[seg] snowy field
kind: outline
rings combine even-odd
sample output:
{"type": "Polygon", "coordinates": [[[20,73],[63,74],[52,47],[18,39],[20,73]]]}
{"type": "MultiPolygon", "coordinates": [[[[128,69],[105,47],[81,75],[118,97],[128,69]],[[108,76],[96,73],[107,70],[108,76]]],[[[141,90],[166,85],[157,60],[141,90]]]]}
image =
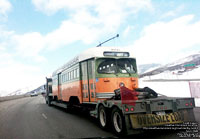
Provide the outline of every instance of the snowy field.
{"type": "MultiPolygon", "coordinates": [[[[139,80],[139,87],[141,88],[147,86],[151,88],[157,92],[158,93],[171,97],[191,97],[189,81],[159,81],[149,82],[150,80],[161,79],[200,79],[200,67],[195,69],[178,75],[176,72],[165,72],[157,75],[144,77],[139,80]],[[144,80],[149,80],[148,82],[144,80]]],[[[199,107],[200,107],[200,99],[199,97],[195,97],[195,105],[199,107]]],[[[198,86],[197,90],[200,90],[200,89],[198,86]]],[[[198,92],[199,95],[197,96],[200,96],[200,92],[198,92]]],[[[195,81],[200,83],[200,80],[199,81],[195,81]]]]}
{"type": "Polygon", "coordinates": [[[194,69],[193,70],[184,72],[182,73],[177,73],[181,70],[172,71],[174,72],[166,71],[165,72],[155,75],[151,76],[147,76],[141,79],[145,80],[160,79],[200,79],[200,67],[194,69]]]}
{"type": "MultiPolygon", "coordinates": [[[[189,83],[185,81],[169,82],[147,82],[140,80],[139,83],[139,87],[141,88],[146,86],[151,88],[157,92],[157,93],[171,97],[191,97],[190,89],[189,84],[189,83]]],[[[195,105],[199,107],[200,107],[200,98],[195,98],[195,105]]]]}

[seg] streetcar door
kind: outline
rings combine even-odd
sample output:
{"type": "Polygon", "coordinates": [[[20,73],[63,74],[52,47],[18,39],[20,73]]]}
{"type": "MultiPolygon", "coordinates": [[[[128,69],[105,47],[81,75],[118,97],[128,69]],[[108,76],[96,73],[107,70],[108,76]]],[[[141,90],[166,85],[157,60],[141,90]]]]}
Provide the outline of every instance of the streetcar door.
{"type": "Polygon", "coordinates": [[[82,81],[81,82],[82,90],[82,94],[83,102],[89,102],[90,100],[90,94],[89,87],[88,72],[88,61],[85,61],[81,63],[81,77],[82,81]]]}
{"type": "Polygon", "coordinates": [[[61,81],[61,73],[59,73],[58,76],[58,100],[61,100],[62,98],[62,94],[61,81]]]}
{"type": "Polygon", "coordinates": [[[90,59],[89,61],[88,59],[88,77],[89,85],[90,97],[90,101],[93,102],[95,101],[95,66],[94,59],[90,59]]]}

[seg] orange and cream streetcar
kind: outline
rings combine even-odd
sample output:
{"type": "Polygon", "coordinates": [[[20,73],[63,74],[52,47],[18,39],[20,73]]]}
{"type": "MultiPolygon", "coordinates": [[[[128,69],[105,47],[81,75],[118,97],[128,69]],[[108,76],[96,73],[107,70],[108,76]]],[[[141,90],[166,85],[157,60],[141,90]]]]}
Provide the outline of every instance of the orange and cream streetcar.
{"type": "Polygon", "coordinates": [[[69,109],[76,107],[86,108],[90,111],[90,115],[98,118],[100,126],[104,129],[112,126],[113,131],[118,135],[126,134],[130,134],[137,131],[145,127],[158,126],[181,123],[185,121],[189,121],[194,120],[193,108],[194,108],[194,98],[170,98],[159,95],[154,91],[148,87],[142,88],[138,88],[138,77],[136,61],[132,53],[122,48],[114,47],[96,47],[87,50],[81,53],[76,57],[52,73],[52,78],[47,78],[46,88],[47,92],[46,99],[46,103],[50,105],[55,105],[69,109]]]}

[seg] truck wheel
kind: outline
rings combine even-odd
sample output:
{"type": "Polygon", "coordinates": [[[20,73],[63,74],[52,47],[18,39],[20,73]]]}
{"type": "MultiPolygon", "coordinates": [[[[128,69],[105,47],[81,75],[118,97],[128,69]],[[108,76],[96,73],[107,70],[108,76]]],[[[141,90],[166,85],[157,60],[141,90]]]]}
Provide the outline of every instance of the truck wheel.
{"type": "Polygon", "coordinates": [[[119,109],[115,107],[112,111],[111,116],[111,118],[112,128],[115,134],[119,136],[122,135],[124,135],[126,130],[125,121],[125,120],[124,116],[123,116],[121,111],[119,109]]]}
{"type": "Polygon", "coordinates": [[[50,105],[51,107],[51,99],[52,98],[48,97],[48,103],[47,101],[49,107],[50,105]]]}
{"type": "Polygon", "coordinates": [[[107,121],[107,115],[105,107],[102,105],[100,105],[98,111],[98,118],[100,126],[102,129],[106,129],[108,124],[107,121]]]}
{"type": "Polygon", "coordinates": [[[48,104],[48,98],[46,96],[45,99],[46,104],[48,104]]]}

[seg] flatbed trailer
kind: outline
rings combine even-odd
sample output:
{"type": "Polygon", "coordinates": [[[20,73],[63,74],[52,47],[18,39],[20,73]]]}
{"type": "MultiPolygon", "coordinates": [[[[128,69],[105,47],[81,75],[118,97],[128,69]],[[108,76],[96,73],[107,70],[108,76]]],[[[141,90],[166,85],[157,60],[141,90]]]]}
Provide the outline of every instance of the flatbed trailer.
{"type": "MultiPolygon", "coordinates": [[[[193,109],[195,106],[194,98],[180,98],[161,96],[157,96],[159,97],[137,100],[128,100],[128,102],[120,100],[110,99],[104,100],[100,100],[96,103],[83,103],[82,105],[78,105],[78,107],[86,108],[90,112],[90,116],[97,118],[102,129],[105,129],[109,127],[113,127],[113,132],[118,136],[126,134],[128,135],[142,132],[144,128],[148,127],[152,127],[163,126],[173,124],[178,124],[186,122],[194,122],[195,120],[193,109]],[[131,104],[134,103],[134,106],[131,104]]],[[[46,102],[49,106],[53,105],[67,109],[71,109],[70,104],[62,101],[48,100],[52,97],[52,93],[47,93],[46,98],[46,102]]],[[[47,82],[47,89],[49,85],[47,82]]]]}

